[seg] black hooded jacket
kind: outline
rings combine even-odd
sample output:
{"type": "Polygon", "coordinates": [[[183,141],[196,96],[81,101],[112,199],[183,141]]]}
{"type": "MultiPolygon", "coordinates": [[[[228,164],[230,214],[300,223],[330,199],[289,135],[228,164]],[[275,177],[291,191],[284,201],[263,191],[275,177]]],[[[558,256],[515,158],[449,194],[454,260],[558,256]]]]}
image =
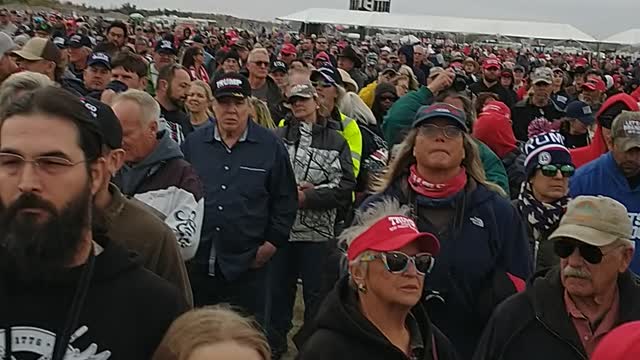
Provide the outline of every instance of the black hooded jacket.
{"type": "Polygon", "coordinates": [[[93,258],[93,271],[87,283],[86,296],[76,311],[71,311],[71,305],[87,264],[74,268],[56,280],[43,284],[26,284],[18,280],[15,270],[10,268],[0,247],[0,260],[4,261],[0,278],[0,348],[4,347],[6,331],[10,329],[13,340],[11,351],[17,359],[33,359],[51,356],[56,337],[60,335],[71,317],[77,316],[77,321],[71,327],[67,351],[85,352],[95,357],[77,357],[84,359],[150,359],[172,321],[188,309],[183,294],[167,282],[145,269],[133,259],[127,251],[114,242],[100,239],[100,243],[105,245],[104,250],[93,258]]]}
{"type": "MultiPolygon", "coordinates": [[[[522,293],[512,296],[499,306],[485,329],[483,336],[476,350],[473,360],[538,360],[542,359],[587,360],[587,355],[569,316],[564,301],[564,289],[561,284],[559,267],[555,267],[543,277],[538,278],[522,293]]],[[[629,270],[618,277],[619,299],[619,316],[615,326],[631,321],[640,320],[640,285],[637,278],[629,270]]]]}
{"type": "MultiPolygon", "coordinates": [[[[404,360],[408,358],[403,352],[392,344],[358,309],[356,294],[349,284],[348,278],[344,277],[338,282],[333,290],[325,300],[309,332],[310,337],[304,344],[297,358],[299,360],[396,360],[404,360]]],[[[458,359],[455,351],[449,341],[436,327],[432,325],[424,309],[419,303],[412,309],[411,313],[416,320],[421,331],[424,347],[424,356],[419,360],[443,360],[458,359]]]]}

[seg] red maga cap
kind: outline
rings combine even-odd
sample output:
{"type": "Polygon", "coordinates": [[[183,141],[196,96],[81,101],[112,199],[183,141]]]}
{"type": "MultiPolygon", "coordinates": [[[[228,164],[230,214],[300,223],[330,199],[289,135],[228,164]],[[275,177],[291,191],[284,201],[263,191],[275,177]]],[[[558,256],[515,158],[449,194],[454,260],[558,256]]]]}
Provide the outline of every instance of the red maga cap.
{"type": "Polygon", "coordinates": [[[411,218],[400,215],[383,217],[366,231],[354,239],[348,248],[347,252],[348,260],[352,261],[359,255],[367,250],[379,251],[383,252],[397,250],[414,241],[418,241],[418,246],[421,252],[426,252],[435,256],[438,254],[440,247],[438,239],[430,233],[419,232],[415,223],[411,218]]]}
{"type": "Polygon", "coordinates": [[[585,82],[582,86],[582,87],[592,91],[596,91],[595,90],[603,92],[606,91],[606,86],[603,80],[602,80],[598,78],[596,80],[595,78],[585,82]]]}
{"type": "Polygon", "coordinates": [[[498,59],[494,58],[488,58],[484,61],[483,65],[483,69],[489,69],[493,68],[500,69],[502,68],[502,64],[501,63],[498,59]]]}

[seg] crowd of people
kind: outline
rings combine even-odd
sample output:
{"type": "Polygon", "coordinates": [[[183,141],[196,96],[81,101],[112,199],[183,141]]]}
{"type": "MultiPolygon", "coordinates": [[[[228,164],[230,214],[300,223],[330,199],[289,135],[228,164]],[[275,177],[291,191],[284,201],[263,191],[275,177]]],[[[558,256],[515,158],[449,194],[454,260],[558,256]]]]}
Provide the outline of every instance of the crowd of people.
{"type": "Polygon", "coordinates": [[[0,359],[278,360],[292,353],[291,338],[299,360],[340,359],[480,360],[551,359],[629,360],[640,358],[640,252],[634,252],[640,231],[640,63],[619,55],[574,54],[419,40],[415,43],[347,40],[330,35],[171,26],[0,10],[0,359]],[[300,287],[304,305],[303,325],[294,331],[295,302],[300,287]]]}

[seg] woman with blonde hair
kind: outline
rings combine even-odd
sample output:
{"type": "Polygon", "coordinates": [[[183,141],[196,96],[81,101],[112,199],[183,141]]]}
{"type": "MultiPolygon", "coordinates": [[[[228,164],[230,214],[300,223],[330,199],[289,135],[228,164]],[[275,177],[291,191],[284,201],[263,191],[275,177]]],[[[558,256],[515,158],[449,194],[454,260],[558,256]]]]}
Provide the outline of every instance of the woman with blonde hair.
{"type": "Polygon", "coordinates": [[[187,101],[185,102],[185,106],[190,116],[191,123],[195,129],[205,126],[212,123],[213,117],[212,107],[213,99],[212,90],[208,84],[201,80],[196,80],[191,82],[191,86],[187,95],[187,101]]]}
{"type": "Polygon", "coordinates": [[[265,102],[255,97],[250,97],[251,113],[251,118],[254,122],[263,127],[269,129],[276,129],[276,126],[269,109],[265,102]]]}
{"type": "Polygon", "coordinates": [[[435,234],[443,245],[426,287],[424,302],[435,325],[444,332],[464,359],[470,359],[484,327],[496,305],[520,288],[532,272],[531,254],[522,220],[508,200],[502,197],[503,192],[498,186],[486,181],[477,146],[468,133],[465,111],[444,102],[419,108],[412,127],[378,187],[378,193],[367,199],[361,208],[365,209],[386,197],[390,197],[411,208],[410,216],[416,223],[420,231],[435,234]]]}
{"type": "Polygon", "coordinates": [[[218,305],[192,310],[182,315],[172,323],[151,360],[271,360],[271,354],[268,342],[254,321],[240,315],[227,306],[218,305]]]}

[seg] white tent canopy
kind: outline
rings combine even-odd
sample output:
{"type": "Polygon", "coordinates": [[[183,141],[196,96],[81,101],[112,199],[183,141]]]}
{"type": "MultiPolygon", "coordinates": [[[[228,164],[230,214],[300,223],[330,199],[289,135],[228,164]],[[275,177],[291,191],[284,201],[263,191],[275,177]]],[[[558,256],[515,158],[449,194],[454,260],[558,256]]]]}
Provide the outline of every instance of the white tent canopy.
{"type": "Polygon", "coordinates": [[[603,40],[603,42],[630,45],[640,44],[640,29],[629,29],[631,30],[624,31],[613,35],[603,40]]]}
{"type": "Polygon", "coordinates": [[[429,32],[441,32],[466,34],[499,35],[515,37],[556,40],[572,40],[582,42],[598,42],[593,37],[568,24],[546,23],[538,22],[497,20],[421,15],[406,15],[334,9],[312,8],[277,18],[284,21],[294,21],[306,23],[336,24],[377,28],[386,28],[415,30],[429,32]]]}

